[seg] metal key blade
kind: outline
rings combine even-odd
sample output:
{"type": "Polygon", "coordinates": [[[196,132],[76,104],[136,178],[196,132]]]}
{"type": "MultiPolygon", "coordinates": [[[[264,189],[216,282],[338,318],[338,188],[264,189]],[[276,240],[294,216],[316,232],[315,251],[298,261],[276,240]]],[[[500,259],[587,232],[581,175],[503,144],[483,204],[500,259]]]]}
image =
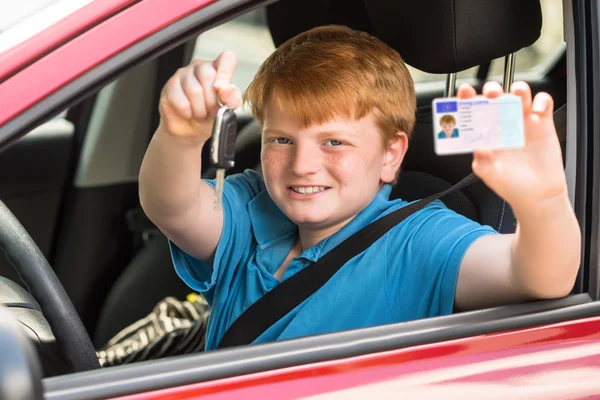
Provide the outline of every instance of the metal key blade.
{"type": "Polygon", "coordinates": [[[225,175],[225,169],[221,168],[218,168],[216,174],[216,182],[214,202],[214,209],[216,210],[220,210],[222,206],[222,198],[223,186],[225,175]]]}

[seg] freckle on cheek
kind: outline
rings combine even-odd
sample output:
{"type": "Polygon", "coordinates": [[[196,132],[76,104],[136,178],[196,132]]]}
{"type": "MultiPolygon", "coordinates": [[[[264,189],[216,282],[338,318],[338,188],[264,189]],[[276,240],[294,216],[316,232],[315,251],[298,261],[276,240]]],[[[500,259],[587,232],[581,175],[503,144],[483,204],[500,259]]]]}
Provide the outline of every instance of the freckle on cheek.
{"type": "Polygon", "coordinates": [[[368,165],[368,161],[362,156],[355,156],[339,155],[333,154],[331,155],[326,155],[324,158],[324,162],[328,165],[336,166],[341,171],[343,170],[345,174],[351,175],[352,174],[357,174],[364,173],[365,166],[368,165]]]}
{"type": "Polygon", "coordinates": [[[286,160],[286,156],[282,154],[275,154],[268,152],[262,155],[261,159],[263,171],[268,173],[269,171],[273,169],[273,165],[277,167],[277,172],[281,172],[279,170],[283,169],[287,162],[286,160]]]}

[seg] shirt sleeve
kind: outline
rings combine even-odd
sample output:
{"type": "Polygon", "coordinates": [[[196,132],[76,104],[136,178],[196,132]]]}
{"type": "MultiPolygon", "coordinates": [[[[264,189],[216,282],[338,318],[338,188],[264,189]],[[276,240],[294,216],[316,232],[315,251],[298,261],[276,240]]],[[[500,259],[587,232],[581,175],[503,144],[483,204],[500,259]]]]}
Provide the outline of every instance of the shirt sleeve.
{"type": "MultiPolygon", "coordinates": [[[[261,192],[265,189],[263,180],[255,171],[247,170],[242,174],[237,174],[226,177],[223,188],[223,211],[224,215],[223,228],[216,251],[213,262],[204,262],[188,254],[171,241],[169,241],[173,264],[178,275],[189,287],[203,294],[207,301],[212,305],[214,286],[224,273],[231,275],[236,267],[250,249],[253,237],[250,218],[248,210],[248,203],[261,192]]],[[[204,180],[214,188],[216,185],[215,180],[204,180]]]]}
{"type": "Polygon", "coordinates": [[[437,200],[405,221],[406,225],[400,224],[394,234],[389,236],[387,249],[389,270],[386,282],[392,308],[396,317],[400,321],[452,314],[458,273],[463,258],[470,246],[479,238],[485,235],[498,233],[489,226],[483,226],[449,209],[441,201],[437,200]]]}

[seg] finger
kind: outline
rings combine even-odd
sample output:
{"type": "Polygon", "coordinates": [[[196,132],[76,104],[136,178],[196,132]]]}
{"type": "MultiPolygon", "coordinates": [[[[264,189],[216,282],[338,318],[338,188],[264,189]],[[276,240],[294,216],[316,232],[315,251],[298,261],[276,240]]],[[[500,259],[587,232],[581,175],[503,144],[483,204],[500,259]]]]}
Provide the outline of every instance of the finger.
{"type": "Polygon", "coordinates": [[[462,99],[466,99],[474,97],[477,95],[476,91],[471,85],[467,83],[462,83],[459,87],[457,91],[457,97],[462,99]]]}
{"type": "Polygon", "coordinates": [[[234,109],[238,108],[241,104],[242,100],[242,96],[240,90],[234,85],[232,84],[225,87],[219,91],[218,95],[221,102],[222,103],[229,106],[234,109]]]}
{"type": "Polygon", "coordinates": [[[528,116],[533,111],[531,110],[532,104],[532,99],[531,90],[529,86],[526,82],[522,81],[517,81],[512,84],[510,91],[513,94],[521,97],[522,105],[524,116],[528,116]]]}
{"type": "Polygon", "coordinates": [[[191,107],[181,84],[181,73],[178,72],[168,81],[164,88],[162,96],[167,107],[174,110],[181,117],[188,119],[192,119],[192,112],[191,107]]]}
{"type": "Polygon", "coordinates": [[[490,179],[493,179],[493,173],[495,166],[495,159],[493,151],[488,149],[479,149],[474,151],[473,156],[474,156],[472,165],[472,169],[475,174],[487,184],[489,183],[490,179]]]}
{"type": "Polygon", "coordinates": [[[492,149],[480,148],[482,149],[478,149],[474,150],[473,154],[474,158],[475,161],[479,161],[481,163],[489,163],[493,161],[495,157],[494,158],[494,153],[492,149]]]}
{"type": "Polygon", "coordinates": [[[195,75],[194,68],[186,68],[185,71],[182,75],[182,87],[190,104],[193,118],[199,121],[203,121],[207,117],[207,112],[204,97],[204,90],[195,75]]]}
{"type": "Polygon", "coordinates": [[[195,66],[194,71],[195,75],[198,79],[203,89],[204,95],[205,105],[208,113],[214,117],[217,115],[219,107],[217,100],[217,93],[213,87],[216,75],[216,71],[212,65],[205,63],[200,63],[195,66]]]}
{"type": "Polygon", "coordinates": [[[228,85],[231,81],[234,72],[237,65],[237,59],[235,55],[232,51],[225,51],[219,55],[219,57],[215,60],[213,64],[216,70],[216,77],[214,85],[214,89],[219,89],[224,87],[228,85]]]}
{"type": "Polygon", "coordinates": [[[486,97],[490,98],[494,98],[498,97],[503,94],[503,89],[501,85],[497,82],[495,81],[490,81],[485,83],[482,90],[482,94],[486,97]]]}
{"type": "Polygon", "coordinates": [[[548,93],[543,92],[539,92],[535,97],[533,101],[532,108],[532,112],[538,115],[543,118],[548,118],[553,119],[554,104],[553,99],[548,93]]]}

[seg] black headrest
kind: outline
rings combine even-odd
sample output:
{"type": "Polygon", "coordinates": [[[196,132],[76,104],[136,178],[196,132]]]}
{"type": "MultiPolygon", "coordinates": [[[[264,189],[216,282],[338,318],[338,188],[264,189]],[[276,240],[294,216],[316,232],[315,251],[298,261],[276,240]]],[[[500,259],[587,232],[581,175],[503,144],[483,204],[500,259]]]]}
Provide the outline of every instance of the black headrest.
{"type": "Polygon", "coordinates": [[[347,26],[373,34],[371,24],[368,15],[364,0],[281,0],[267,7],[267,21],[274,43],[278,47],[289,39],[314,27],[333,24],[347,26]]]}
{"type": "Polygon", "coordinates": [[[426,72],[437,73],[457,72],[509,54],[534,43],[540,35],[542,23],[541,9],[539,0],[428,0],[406,1],[368,0],[367,10],[377,36],[399,52],[407,63],[426,72]]]}
{"type": "Polygon", "coordinates": [[[429,73],[446,73],[460,71],[506,55],[533,44],[540,35],[542,22],[540,0],[283,0],[269,6],[267,11],[268,21],[274,41],[277,46],[301,32],[320,25],[341,24],[373,34],[398,51],[409,65],[429,73]]]}

